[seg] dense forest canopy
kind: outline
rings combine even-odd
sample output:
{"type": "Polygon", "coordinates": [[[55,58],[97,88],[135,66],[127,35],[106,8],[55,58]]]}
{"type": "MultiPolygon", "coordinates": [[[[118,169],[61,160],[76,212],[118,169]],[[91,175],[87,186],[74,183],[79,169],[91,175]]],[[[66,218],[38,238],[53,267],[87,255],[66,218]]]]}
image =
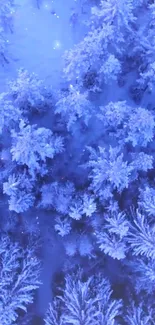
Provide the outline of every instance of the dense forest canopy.
{"type": "Polygon", "coordinates": [[[0,325],[151,325],[155,324],[155,187],[154,183],[155,171],[155,110],[154,103],[155,81],[155,0],[71,0],[64,2],[60,0],[0,0],[0,200],[1,208],[0,233],[0,325]]]}

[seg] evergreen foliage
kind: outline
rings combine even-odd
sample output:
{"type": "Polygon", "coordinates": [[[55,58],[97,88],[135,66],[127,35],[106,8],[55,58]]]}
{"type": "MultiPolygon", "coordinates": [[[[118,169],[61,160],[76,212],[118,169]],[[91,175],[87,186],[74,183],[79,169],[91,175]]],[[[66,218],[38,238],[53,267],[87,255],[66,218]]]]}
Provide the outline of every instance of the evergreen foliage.
{"type": "Polygon", "coordinates": [[[4,130],[4,128],[9,129],[10,129],[16,126],[17,123],[19,123],[19,121],[21,118],[21,113],[18,107],[14,106],[10,99],[8,98],[6,93],[3,93],[1,94],[0,95],[0,132],[1,134],[4,130]]]}
{"type": "Polygon", "coordinates": [[[133,147],[138,146],[142,147],[146,147],[149,142],[153,140],[154,136],[154,129],[155,125],[154,114],[146,109],[139,107],[135,109],[127,105],[126,101],[121,101],[117,102],[109,102],[108,105],[100,107],[100,112],[97,117],[102,121],[104,126],[106,127],[106,131],[111,134],[115,134],[116,137],[121,144],[128,143],[126,142],[131,142],[133,147]]]}
{"type": "Polygon", "coordinates": [[[67,125],[68,130],[70,130],[70,129],[77,119],[78,118],[82,118],[85,124],[88,125],[88,122],[92,114],[93,108],[93,104],[89,101],[88,96],[88,92],[86,92],[80,93],[78,89],[77,89],[71,85],[69,91],[66,93],[61,93],[59,97],[59,99],[56,104],[56,108],[55,112],[61,114],[63,118],[65,118],[67,125]]]}
{"type": "Polygon", "coordinates": [[[9,176],[8,181],[3,183],[3,193],[7,194],[10,198],[8,202],[9,204],[9,209],[10,211],[14,211],[18,213],[23,212],[27,210],[34,205],[35,197],[33,191],[33,187],[34,183],[31,178],[27,175],[25,171],[23,173],[19,174],[13,174],[9,176]]]}
{"type": "Polygon", "coordinates": [[[45,163],[47,158],[53,158],[57,153],[61,153],[64,149],[63,148],[63,140],[61,136],[54,136],[51,130],[43,127],[39,128],[35,125],[28,125],[21,119],[19,126],[19,132],[12,130],[11,135],[13,141],[11,150],[12,156],[12,160],[17,162],[17,164],[26,165],[29,169],[29,170],[32,175],[41,168],[40,163],[45,163]]]}
{"type": "MultiPolygon", "coordinates": [[[[115,323],[115,318],[120,315],[122,304],[121,300],[116,300],[112,299],[112,291],[109,282],[100,275],[98,277],[89,277],[87,281],[82,281],[79,275],[70,276],[70,275],[65,278],[65,287],[63,291],[63,295],[58,298],[64,303],[60,312],[62,323],[72,324],[79,325],[90,324],[94,325],[100,324],[100,325],[104,324],[109,325],[115,323]],[[97,280],[100,279],[100,281],[97,280]]],[[[50,305],[51,311],[51,318],[45,319],[45,324],[47,325],[56,324],[60,324],[52,322],[53,320],[53,315],[57,315],[58,310],[54,300],[54,305],[55,311],[50,305]]]]}
{"type": "Polygon", "coordinates": [[[17,320],[18,316],[19,310],[22,310],[26,312],[28,304],[33,303],[33,293],[39,286],[41,284],[39,279],[40,273],[40,262],[35,256],[32,248],[23,249],[16,243],[10,241],[9,237],[5,236],[1,237],[0,248],[0,257],[1,261],[0,270],[0,323],[6,325],[11,325],[17,320]]]}
{"type": "Polygon", "coordinates": [[[99,195],[102,195],[102,189],[105,189],[109,184],[111,188],[111,190],[116,189],[121,192],[123,189],[128,187],[130,180],[130,176],[133,169],[133,168],[128,162],[123,160],[123,154],[120,147],[118,147],[112,148],[111,146],[107,152],[104,147],[99,147],[99,153],[95,152],[97,151],[91,148],[88,148],[90,152],[90,159],[87,165],[91,170],[90,176],[89,176],[92,181],[91,187],[94,191],[99,193],[99,195]]]}
{"type": "Polygon", "coordinates": [[[137,293],[139,294],[143,292],[145,292],[151,296],[153,294],[152,289],[152,285],[154,288],[155,280],[155,264],[154,260],[145,258],[146,257],[142,258],[140,255],[140,258],[136,259],[137,260],[130,261],[129,265],[133,276],[135,277],[134,281],[132,281],[135,287],[137,293]]]}
{"type": "Polygon", "coordinates": [[[55,227],[55,229],[60,236],[63,237],[69,234],[72,228],[71,227],[71,221],[68,219],[63,217],[57,216],[55,220],[56,223],[54,227],[55,227]]]}
{"type": "Polygon", "coordinates": [[[59,182],[54,182],[50,184],[43,185],[41,189],[41,193],[42,193],[41,199],[40,206],[47,209],[54,208],[56,211],[65,215],[68,214],[69,210],[69,207],[73,196],[75,192],[75,188],[73,183],[68,181],[64,184],[58,183],[59,182]]]}
{"type": "Polygon", "coordinates": [[[154,188],[147,186],[145,188],[140,190],[140,196],[139,205],[147,212],[149,216],[154,216],[155,214],[155,192],[154,188]]]}
{"type": "Polygon", "coordinates": [[[127,313],[126,320],[128,325],[153,325],[153,320],[150,314],[150,310],[146,312],[144,310],[144,305],[143,307],[141,303],[141,305],[137,307],[133,304],[130,310],[128,310],[128,315],[127,313]]]}
{"type": "Polygon", "coordinates": [[[45,323],[45,325],[62,325],[64,324],[61,313],[60,308],[60,304],[58,299],[55,299],[52,304],[51,302],[50,304],[46,314],[46,318],[44,319],[45,323]]]}
{"type": "Polygon", "coordinates": [[[46,89],[42,80],[39,80],[38,76],[34,73],[30,74],[28,71],[23,68],[22,68],[18,70],[18,74],[16,79],[8,82],[8,91],[15,105],[16,106],[20,108],[21,112],[25,113],[29,113],[34,110],[39,111],[43,110],[43,104],[45,101],[45,97],[46,89]]]}
{"type": "Polygon", "coordinates": [[[128,242],[130,245],[132,249],[134,255],[139,256],[139,255],[144,256],[153,260],[155,259],[155,238],[154,233],[155,235],[155,229],[154,224],[150,224],[148,220],[147,219],[146,215],[143,215],[137,210],[133,217],[133,224],[130,224],[130,230],[128,236],[128,242]]]}
{"type": "MultiPolygon", "coordinates": [[[[68,3],[62,8],[60,0],[59,7],[53,8],[54,2],[40,0],[29,3],[23,1],[16,8],[13,0],[0,1],[0,87],[3,92],[0,95],[0,204],[2,215],[0,221],[0,325],[28,325],[44,321],[46,325],[154,325],[155,319],[154,289],[155,285],[155,211],[154,162],[155,150],[154,145],[155,117],[154,102],[155,80],[155,5],[153,0],[85,0],[75,1],[72,9],[72,19],[77,18],[67,30],[67,42],[71,41],[69,33],[74,32],[74,45],[71,49],[69,43],[52,40],[57,45],[51,44],[52,37],[63,30],[63,22],[67,22],[57,10],[66,15],[68,3]],[[36,16],[35,23],[42,22],[41,17],[52,19],[52,24],[59,21],[60,27],[50,37],[47,57],[42,56],[38,70],[38,48],[33,52],[36,56],[30,63],[25,61],[16,54],[27,55],[18,38],[24,32],[28,41],[31,22],[36,16]],[[33,294],[40,284],[40,256],[43,263],[43,291],[38,289],[35,301],[33,294]],[[49,300],[53,298],[45,315],[38,308],[39,301],[49,300]],[[27,29],[22,21],[21,31],[16,29],[24,16],[30,24],[27,29]],[[31,311],[40,314],[31,316],[29,304],[34,302],[31,311]],[[49,71],[43,71],[52,57],[49,71]],[[54,66],[58,58],[59,70],[54,66]],[[13,80],[15,70],[18,66],[17,75],[13,80]],[[59,85],[56,76],[62,77],[59,85]],[[12,77],[5,83],[6,76],[12,77]],[[26,14],[32,10],[32,17],[26,14]],[[19,53],[15,48],[18,43],[19,53]],[[53,72],[51,83],[51,68],[53,72]],[[9,47],[12,52],[10,58],[9,47]],[[24,67],[20,68],[21,61],[24,67]],[[15,19],[15,32],[13,26],[15,19]]],[[[44,39],[34,39],[35,32],[30,33],[34,44],[44,44],[44,39]]],[[[26,41],[26,46],[31,57],[31,49],[26,41]]],[[[49,36],[47,32],[45,45],[49,36]]]]}

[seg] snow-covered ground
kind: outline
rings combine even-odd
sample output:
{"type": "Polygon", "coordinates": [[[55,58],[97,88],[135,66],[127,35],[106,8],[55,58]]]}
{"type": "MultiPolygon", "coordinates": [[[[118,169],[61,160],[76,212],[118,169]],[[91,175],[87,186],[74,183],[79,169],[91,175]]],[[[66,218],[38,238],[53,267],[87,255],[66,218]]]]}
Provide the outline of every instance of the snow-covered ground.
{"type": "MultiPolygon", "coordinates": [[[[0,91],[5,90],[5,80],[16,77],[18,68],[23,67],[31,73],[34,72],[38,74],[40,78],[45,80],[49,85],[56,86],[59,84],[62,74],[62,56],[65,50],[72,48],[74,43],[78,42],[81,36],[79,23],[76,29],[76,19],[79,20],[79,13],[81,16],[81,10],[79,11],[81,0],[33,0],[15,0],[16,8],[13,14],[14,18],[14,30],[13,34],[8,34],[7,37],[9,46],[10,58],[10,63],[0,68],[0,91]],[[75,18],[74,25],[71,21],[70,18],[74,11],[75,13],[75,18]],[[37,6],[37,3],[40,3],[40,10],[37,6]]],[[[81,29],[83,33],[83,27],[81,29]]]]}

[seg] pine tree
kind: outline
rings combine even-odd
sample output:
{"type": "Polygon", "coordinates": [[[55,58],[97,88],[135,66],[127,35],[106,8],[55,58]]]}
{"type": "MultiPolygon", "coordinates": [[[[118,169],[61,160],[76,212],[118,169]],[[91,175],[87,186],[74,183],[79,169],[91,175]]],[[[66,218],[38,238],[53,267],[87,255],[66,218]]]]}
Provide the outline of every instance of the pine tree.
{"type": "Polygon", "coordinates": [[[3,183],[3,193],[7,194],[10,197],[9,202],[9,209],[10,211],[14,211],[18,213],[23,212],[27,210],[34,205],[35,197],[33,191],[34,182],[33,181],[29,175],[28,176],[25,170],[23,173],[19,174],[13,174],[9,176],[8,181],[3,183]]]}
{"type": "Polygon", "coordinates": [[[87,126],[88,122],[92,115],[93,110],[93,106],[91,102],[89,101],[88,96],[88,92],[81,92],[75,87],[71,86],[67,94],[61,93],[60,94],[59,99],[56,104],[56,108],[55,112],[61,114],[62,116],[66,121],[68,130],[70,130],[72,126],[76,121],[78,119],[82,119],[87,126]]]}
{"type": "Polygon", "coordinates": [[[92,20],[95,21],[95,24],[101,24],[105,23],[107,24],[114,25],[114,28],[116,33],[121,32],[122,34],[122,28],[124,33],[126,30],[131,32],[131,28],[133,23],[136,21],[136,17],[134,15],[133,11],[134,7],[133,4],[133,0],[126,0],[128,1],[122,0],[106,0],[108,1],[101,0],[99,6],[100,7],[93,7],[92,10],[92,20]]]}
{"type": "MultiPolygon", "coordinates": [[[[88,33],[80,43],[74,46],[74,48],[70,50],[65,52],[64,57],[64,73],[68,81],[76,81],[81,86],[82,86],[85,78],[90,72],[95,71],[97,74],[96,82],[100,84],[100,73],[106,82],[110,82],[108,81],[112,79],[116,79],[116,75],[120,72],[121,65],[118,61],[117,57],[115,57],[115,53],[109,53],[108,48],[109,44],[112,44],[114,37],[114,30],[112,25],[108,24],[102,24],[102,26],[91,29],[88,33]],[[105,73],[102,67],[105,65],[105,73]],[[114,67],[115,65],[116,71],[114,71],[114,67]],[[112,70],[115,74],[111,74],[112,70]]],[[[95,86],[94,84],[92,88],[95,86]]]]}
{"type": "Polygon", "coordinates": [[[0,324],[7,325],[12,325],[18,318],[19,310],[27,311],[27,306],[33,302],[33,297],[34,291],[38,288],[41,283],[39,279],[40,273],[40,262],[35,256],[32,248],[23,249],[16,243],[11,242],[9,238],[5,236],[1,237],[0,244],[0,257],[1,261],[0,270],[0,324]]]}
{"type": "Polygon", "coordinates": [[[6,128],[10,130],[17,125],[18,125],[19,121],[21,118],[21,113],[18,107],[14,106],[11,100],[9,100],[9,97],[7,93],[1,93],[0,96],[0,133],[2,133],[5,127],[6,128]]]}
{"type": "Polygon", "coordinates": [[[143,208],[145,212],[146,211],[147,212],[149,216],[155,216],[155,189],[151,187],[147,186],[145,188],[140,190],[140,195],[139,206],[143,208]]]}
{"type": "Polygon", "coordinates": [[[46,316],[44,320],[45,324],[46,325],[64,325],[63,319],[63,315],[61,313],[60,306],[60,302],[59,300],[55,298],[52,303],[49,304],[49,307],[46,313],[46,316]]]}
{"type": "Polygon", "coordinates": [[[129,309],[126,317],[125,318],[127,325],[153,325],[153,321],[154,322],[151,314],[151,310],[147,311],[144,310],[144,306],[141,304],[138,306],[136,306],[133,304],[130,309],[129,309]]]}
{"type": "Polygon", "coordinates": [[[75,193],[75,188],[73,183],[68,181],[67,182],[63,184],[58,182],[55,182],[43,185],[41,189],[42,196],[41,197],[41,201],[39,205],[40,207],[48,209],[54,209],[59,213],[66,215],[69,213],[69,208],[73,197],[75,193]]]}
{"type": "Polygon", "coordinates": [[[66,276],[65,281],[65,286],[62,291],[62,295],[58,297],[62,303],[61,308],[57,307],[56,299],[54,303],[50,305],[50,310],[48,310],[47,316],[45,320],[45,325],[58,325],[62,324],[83,325],[109,325],[116,324],[116,318],[121,314],[122,300],[116,300],[112,298],[113,291],[111,289],[110,284],[100,273],[96,276],[90,277],[84,281],[82,279],[81,269],[75,274],[66,276]]]}
{"type": "Polygon", "coordinates": [[[96,115],[102,122],[105,128],[105,132],[106,136],[108,131],[108,135],[112,136],[112,142],[114,135],[121,145],[130,142],[133,147],[138,146],[142,147],[146,147],[153,139],[154,132],[155,122],[154,116],[152,112],[148,110],[141,107],[135,108],[128,105],[126,101],[119,101],[117,102],[110,102],[106,105],[100,107],[100,113],[96,115]]]}
{"type": "Polygon", "coordinates": [[[46,162],[46,158],[52,158],[58,153],[63,152],[63,139],[59,136],[54,136],[51,130],[43,127],[39,128],[35,125],[26,125],[22,119],[19,125],[19,133],[14,130],[11,131],[11,136],[13,141],[11,150],[12,156],[12,160],[18,162],[16,164],[27,165],[32,176],[35,172],[39,172],[42,164],[46,162]]]}
{"type": "Polygon", "coordinates": [[[57,216],[55,219],[56,224],[55,225],[54,227],[57,233],[62,237],[63,237],[69,234],[71,230],[71,222],[69,218],[57,216]]]}
{"type": "Polygon", "coordinates": [[[130,224],[130,227],[129,232],[127,238],[128,243],[129,243],[132,250],[133,255],[138,256],[143,256],[149,258],[153,260],[155,259],[155,228],[154,224],[150,224],[148,220],[147,219],[146,215],[142,215],[138,209],[133,215],[133,223],[130,224]]]}
{"type": "Polygon", "coordinates": [[[145,292],[151,297],[154,293],[154,290],[151,289],[154,288],[155,284],[155,261],[149,258],[150,259],[143,257],[142,259],[141,255],[139,258],[133,259],[129,261],[129,265],[131,273],[132,274],[131,281],[133,284],[137,294],[139,295],[145,292]]]}
{"type": "Polygon", "coordinates": [[[139,107],[136,110],[134,113],[130,115],[128,123],[128,132],[126,140],[125,139],[126,142],[131,141],[131,142],[134,148],[136,146],[141,146],[146,147],[148,143],[152,141],[154,136],[155,119],[154,118],[153,114],[147,110],[139,107]]]}
{"type": "Polygon", "coordinates": [[[92,280],[92,278],[89,278],[87,282],[82,282],[79,280],[73,280],[71,276],[67,276],[65,280],[66,281],[65,286],[64,294],[63,298],[62,298],[65,305],[65,312],[64,317],[63,317],[65,322],[74,325],[93,325],[97,324],[95,317],[96,311],[95,304],[97,301],[97,297],[92,299],[91,294],[90,287],[90,283],[92,280]]]}
{"type": "Polygon", "coordinates": [[[19,107],[20,111],[24,113],[24,114],[28,114],[32,112],[33,111],[41,111],[45,109],[43,107],[45,103],[46,105],[45,99],[46,89],[42,79],[41,81],[35,73],[30,73],[26,70],[22,68],[18,70],[18,74],[16,80],[10,81],[8,83],[8,92],[10,95],[12,99],[15,106],[19,107]]]}
{"type": "Polygon", "coordinates": [[[90,152],[90,159],[86,166],[91,169],[90,178],[92,181],[91,187],[95,193],[99,193],[102,197],[102,192],[109,184],[111,188],[111,193],[115,189],[121,192],[125,188],[127,188],[130,181],[130,176],[133,168],[128,162],[124,160],[123,154],[121,148],[117,147],[113,148],[111,146],[107,152],[104,147],[99,147],[99,151],[94,150],[91,148],[87,148],[90,152]]]}

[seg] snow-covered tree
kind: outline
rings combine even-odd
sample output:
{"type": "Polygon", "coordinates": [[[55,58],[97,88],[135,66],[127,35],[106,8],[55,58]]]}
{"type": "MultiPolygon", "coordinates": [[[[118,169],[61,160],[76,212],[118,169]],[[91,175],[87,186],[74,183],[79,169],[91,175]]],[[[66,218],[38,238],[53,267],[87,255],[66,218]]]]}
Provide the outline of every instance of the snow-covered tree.
{"type": "Polygon", "coordinates": [[[35,73],[31,73],[31,74],[26,70],[22,68],[18,70],[18,72],[17,79],[12,81],[8,81],[8,91],[15,105],[18,106],[23,113],[30,113],[34,110],[36,111],[40,111],[44,110],[45,97],[46,89],[42,79],[41,81],[35,73]]]}
{"type": "Polygon", "coordinates": [[[1,259],[0,268],[0,323],[4,325],[12,325],[18,319],[19,311],[21,310],[25,312],[27,311],[27,306],[33,302],[33,297],[34,291],[38,288],[41,283],[39,279],[40,275],[40,262],[35,256],[32,248],[23,249],[16,243],[11,242],[8,237],[4,236],[5,237],[1,237],[0,244],[0,261],[1,259]]]}
{"type": "Polygon", "coordinates": [[[9,202],[9,209],[10,211],[14,211],[18,213],[23,212],[27,210],[34,205],[35,197],[33,191],[34,182],[32,180],[30,176],[26,175],[26,174],[25,170],[23,173],[17,174],[13,174],[9,176],[8,181],[3,183],[3,193],[7,194],[10,198],[8,202],[9,202]]]}
{"type": "Polygon", "coordinates": [[[147,6],[148,8],[148,0],[133,0],[133,4],[137,10],[137,8],[140,9],[138,8],[143,7],[147,6]]]}
{"type": "Polygon", "coordinates": [[[75,87],[71,85],[68,92],[66,93],[60,93],[59,99],[56,104],[56,108],[55,112],[61,114],[62,116],[66,121],[68,130],[70,130],[72,126],[76,121],[77,119],[81,118],[87,126],[88,122],[92,115],[93,110],[93,106],[91,102],[89,101],[88,96],[88,92],[81,92],[75,87]]]}
{"type": "Polygon", "coordinates": [[[111,234],[105,232],[104,235],[102,233],[102,237],[98,238],[98,243],[100,243],[100,246],[99,246],[101,251],[105,251],[103,252],[108,255],[114,259],[120,260],[125,258],[126,256],[126,244],[120,239],[119,239],[115,236],[111,234]],[[102,239],[102,244],[101,242],[102,239]],[[99,241],[100,238],[100,242],[99,241]]]}
{"type": "Polygon", "coordinates": [[[19,121],[21,117],[21,113],[18,107],[13,105],[13,103],[8,98],[8,97],[7,93],[1,93],[0,96],[0,132],[1,134],[3,130],[6,126],[7,129],[11,129],[11,128],[15,127],[15,126],[19,121]]]}
{"type": "Polygon", "coordinates": [[[110,233],[105,230],[107,229],[102,229],[102,231],[98,232],[96,232],[96,236],[97,242],[99,245],[100,250],[114,259],[116,259],[120,260],[125,258],[126,256],[126,244],[124,241],[114,234],[110,234],[110,233]]]}
{"type": "Polygon", "coordinates": [[[72,257],[78,254],[82,257],[87,257],[90,259],[95,257],[94,250],[93,242],[91,237],[85,233],[80,235],[78,233],[72,232],[69,236],[65,238],[64,247],[67,255],[71,257],[72,257]]]}
{"type": "Polygon", "coordinates": [[[155,62],[151,62],[153,63],[148,64],[147,68],[144,72],[140,72],[140,75],[138,79],[137,80],[138,83],[141,88],[144,89],[145,92],[146,88],[149,92],[152,92],[154,84],[155,84],[155,62]]]}
{"type": "Polygon", "coordinates": [[[49,307],[46,313],[45,320],[44,318],[45,325],[64,325],[63,316],[62,312],[60,308],[60,303],[59,299],[55,298],[52,303],[49,304],[49,307]]]}
{"type": "Polygon", "coordinates": [[[68,214],[71,218],[75,220],[80,220],[85,214],[88,218],[89,217],[96,211],[96,204],[94,201],[94,197],[91,195],[87,193],[83,193],[85,194],[79,192],[78,194],[73,197],[69,207],[68,214]]]}
{"type": "Polygon", "coordinates": [[[64,73],[68,81],[75,80],[82,86],[85,78],[86,78],[87,74],[93,71],[97,72],[98,78],[95,80],[100,82],[101,77],[105,82],[109,82],[111,80],[116,79],[116,75],[120,72],[120,64],[115,56],[114,50],[110,53],[108,49],[109,45],[112,47],[114,36],[114,30],[112,25],[106,23],[101,26],[97,28],[91,29],[88,33],[80,43],[74,46],[74,48],[70,50],[65,52],[64,57],[64,73]],[[114,72],[114,66],[117,69],[114,72]],[[101,76],[99,71],[101,68],[101,76]],[[105,71],[103,70],[105,66],[105,71]]]}
{"type": "Polygon", "coordinates": [[[123,189],[128,187],[130,180],[130,176],[133,169],[127,161],[124,161],[123,153],[121,152],[121,148],[117,147],[113,148],[111,146],[107,152],[104,147],[99,147],[99,152],[89,147],[90,155],[90,159],[88,163],[87,162],[87,167],[91,169],[91,174],[90,172],[89,178],[92,180],[91,187],[94,191],[99,193],[99,195],[102,195],[102,190],[104,190],[107,185],[111,185],[111,192],[115,189],[116,189],[121,192],[123,189]]]}
{"type": "Polygon", "coordinates": [[[153,140],[154,134],[155,121],[153,113],[148,110],[141,107],[135,108],[128,105],[126,101],[120,101],[116,102],[110,102],[106,105],[100,107],[100,112],[96,115],[102,122],[105,127],[105,133],[109,132],[109,135],[115,136],[121,144],[131,142],[133,147],[138,146],[146,147],[149,142],[153,140]]]}
{"type": "Polygon", "coordinates": [[[134,15],[133,10],[134,8],[133,4],[133,0],[105,0],[107,1],[101,0],[99,6],[100,7],[92,7],[92,16],[93,24],[96,25],[102,24],[104,23],[109,24],[114,26],[115,32],[123,32],[126,30],[130,32],[131,32],[131,28],[132,24],[136,21],[136,17],[134,15]]]}
{"type": "Polygon", "coordinates": [[[140,207],[142,207],[148,214],[149,215],[154,217],[155,215],[155,189],[151,187],[147,186],[145,188],[140,190],[140,198],[139,203],[140,207]]]}
{"type": "Polygon", "coordinates": [[[125,238],[127,234],[129,229],[129,225],[126,217],[124,213],[120,213],[119,211],[104,216],[104,225],[101,229],[100,226],[95,233],[96,238],[97,242],[99,245],[100,250],[112,257],[112,258],[120,260],[125,258],[127,249],[126,243],[126,239],[125,238]]]}
{"type": "Polygon", "coordinates": [[[67,255],[71,257],[75,256],[77,253],[77,235],[73,234],[71,235],[65,240],[64,244],[65,250],[67,255]]]}
{"type": "Polygon", "coordinates": [[[138,306],[137,306],[133,304],[132,305],[130,309],[128,309],[127,314],[125,318],[127,325],[153,325],[153,319],[152,317],[150,307],[148,312],[147,310],[146,312],[146,305],[145,307],[141,304],[138,306]]]}
{"type": "Polygon", "coordinates": [[[96,204],[94,200],[94,197],[93,196],[88,194],[89,193],[85,193],[82,198],[83,200],[83,214],[84,214],[88,217],[92,216],[92,215],[96,210],[96,204]]]}
{"type": "Polygon", "coordinates": [[[67,181],[66,183],[53,182],[53,183],[43,185],[41,189],[41,200],[38,207],[49,209],[55,209],[62,216],[56,217],[56,223],[55,228],[58,233],[62,236],[70,232],[71,226],[71,220],[69,221],[68,217],[75,220],[80,220],[84,216],[88,217],[92,216],[96,209],[96,204],[93,195],[86,193],[76,192],[74,185],[72,182],[67,181]]]}
{"type": "Polygon", "coordinates": [[[94,257],[93,251],[94,249],[93,244],[90,237],[87,235],[85,234],[83,235],[78,238],[77,245],[77,249],[81,257],[86,257],[90,258],[94,257]]]}
{"type": "Polygon", "coordinates": [[[151,225],[147,219],[147,217],[143,215],[137,210],[135,214],[133,216],[133,223],[130,224],[129,232],[127,238],[128,243],[129,243],[132,250],[133,255],[138,256],[143,256],[149,258],[153,260],[155,259],[155,225],[151,223],[151,225]]]}
{"type": "Polygon", "coordinates": [[[155,120],[153,114],[144,108],[138,107],[134,113],[130,115],[127,127],[128,127],[127,138],[124,140],[127,142],[131,142],[133,146],[134,147],[138,145],[138,146],[142,146],[146,147],[149,142],[153,140],[154,136],[155,120]]]}
{"type": "Polygon", "coordinates": [[[107,229],[109,233],[114,234],[120,237],[120,239],[121,239],[127,235],[129,228],[129,224],[127,218],[125,214],[121,212],[117,212],[106,215],[105,218],[106,224],[105,229],[107,229]]]}
{"type": "Polygon", "coordinates": [[[154,160],[152,155],[147,154],[143,152],[138,152],[140,153],[131,153],[132,162],[131,165],[132,165],[135,172],[136,173],[138,171],[142,171],[146,172],[150,169],[153,169],[153,162],[154,160]]]}
{"type": "Polygon", "coordinates": [[[135,70],[135,67],[138,73],[137,84],[137,90],[142,90],[142,95],[146,89],[151,91],[152,86],[154,82],[153,80],[154,72],[154,64],[155,58],[154,54],[155,40],[155,34],[154,29],[155,21],[154,6],[153,1],[138,0],[134,0],[135,12],[140,12],[139,8],[136,8],[137,2],[143,9],[143,11],[145,7],[145,12],[148,19],[145,20],[144,24],[140,24],[141,14],[137,16],[139,16],[139,25],[137,21],[136,29],[132,35],[130,47],[127,55],[130,59],[130,63],[131,61],[135,70]]]}
{"type": "Polygon", "coordinates": [[[109,54],[109,55],[105,61],[106,62],[103,62],[101,67],[99,71],[100,78],[101,80],[103,79],[105,83],[105,84],[109,84],[111,80],[117,80],[118,74],[121,73],[121,64],[118,59],[113,55],[115,54],[109,54]]]}
{"type": "Polygon", "coordinates": [[[73,324],[72,325],[109,325],[116,324],[116,318],[121,314],[121,310],[122,304],[121,300],[116,300],[112,298],[112,292],[109,282],[100,274],[96,275],[98,276],[90,277],[86,281],[82,281],[80,271],[79,274],[75,274],[66,276],[65,281],[65,286],[62,292],[62,296],[58,297],[62,303],[61,309],[57,309],[57,305],[54,299],[54,303],[50,305],[50,310],[48,310],[47,316],[45,320],[45,324],[48,325],[73,324]],[[61,322],[59,321],[61,316],[61,322]]]}
{"type": "Polygon", "coordinates": [[[130,112],[130,111],[132,112],[131,108],[129,106],[126,101],[111,102],[111,100],[107,105],[103,106],[100,106],[100,111],[97,115],[98,118],[102,121],[104,126],[107,128],[107,127],[111,127],[117,130],[121,127],[124,122],[124,121],[130,112]]]}
{"type": "Polygon", "coordinates": [[[81,198],[76,197],[72,202],[70,206],[69,213],[69,215],[72,219],[79,220],[82,218],[83,212],[83,203],[81,198]]]}
{"type": "MultiPolygon", "coordinates": [[[[64,57],[64,72],[66,77],[69,81],[77,78],[81,80],[84,75],[90,70],[88,69],[95,67],[95,63],[100,56],[104,54],[104,50],[101,45],[101,30],[99,34],[98,30],[93,32],[90,32],[79,44],[75,45],[73,49],[70,50],[65,52],[64,57]]],[[[104,31],[104,36],[108,33],[104,31]]],[[[109,33],[111,35],[111,30],[109,30],[109,33]]]]}
{"type": "Polygon", "coordinates": [[[64,315],[64,319],[66,323],[77,325],[88,325],[86,324],[92,325],[96,324],[95,317],[95,310],[96,312],[95,304],[97,301],[97,297],[95,298],[91,297],[90,284],[92,280],[92,278],[91,278],[86,282],[82,282],[79,280],[73,280],[73,278],[69,276],[67,276],[65,280],[66,280],[64,293],[63,300],[65,304],[66,310],[65,314],[64,315]]]}
{"type": "Polygon", "coordinates": [[[69,218],[57,216],[55,220],[56,223],[54,227],[57,233],[62,237],[63,237],[69,234],[71,230],[71,220],[69,218]]]}
{"type": "Polygon", "coordinates": [[[108,203],[108,207],[107,205],[106,210],[108,213],[116,214],[115,213],[117,214],[119,212],[119,208],[118,201],[114,199],[110,199],[108,203]]]}
{"type": "Polygon", "coordinates": [[[109,282],[101,273],[98,273],[94,278],[92,284],[92,288],[91,288],[95,297],[97,296],[98,297],[97,310],[97,324],[102,325],[106,324],[107,325],[117,324],[117,317],[121,315],[122,304],[121,300],[112,299],[113,291],[109,282]]]}
{"type": "Polygon", "coordinates": [[[41,201],[39,205],[40,207],[44,208],[49,209],[53,208],[54,209],[58,212],[64,215],[68,214],[70,205],[71,202],[75,192],[75,188],[73,183],[68,181],[69,182],[67,182],[63,184],[56,182],[55,182],[48,184],[43,185],[41,189],[41,201]]]}
{"type": "Polygon", "coordinates": [[[139,294],[144,291],[149,294],[149,295],[154,294],[155,282],[155,261],[146,258],[142,258],[140,255],[140,258],[135,257],[137,258],[135,260],[131,260],[129,263],[130,268],[132,275],[131,280],[134,284],[137,294],[139,294]]]}
{"type": "Polygon", "coordinates": [[[54,136],[51,130],[43,127],[37,128],[37,125],[26,125],[22,119],[19,125],[19,132],[13,130],[11,131],[12,143],[11,154],[12,152],[12,160],[18,162],[16,164],[27,165],[31,174],[33,175],[35,171],[39,172],[42,164],[46,162],[46,158],[53,158],[57,153],[61,153],[64,149],[63,148],[63,140],[61,136],[54,136]]]}

